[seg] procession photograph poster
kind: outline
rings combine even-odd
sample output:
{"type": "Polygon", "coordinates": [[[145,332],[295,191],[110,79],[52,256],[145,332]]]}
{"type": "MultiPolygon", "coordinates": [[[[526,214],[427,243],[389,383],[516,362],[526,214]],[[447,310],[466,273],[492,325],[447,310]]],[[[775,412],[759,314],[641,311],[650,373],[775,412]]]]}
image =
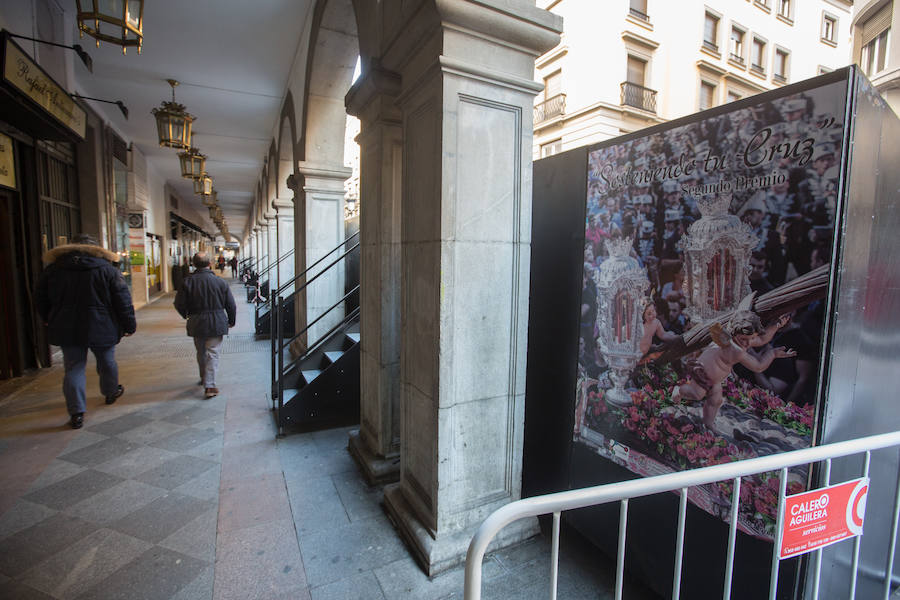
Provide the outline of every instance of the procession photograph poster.
{"type": "MultiPolygon", "coordinates": [[[[838,82],[776,98],[770,96],[728,112],[701,113],[690,123],[594,148],[588,153],[584,261],[573,440],[643,477],[811,447],[817,418],[818,376],[822,359],[826,299],[835,239],[847,84],[838,82]]],[[[773,539],[780,476],[776,471],[742,479],[738,525],[741,531],[765,539],[773,539]]],[[[690,489],[689,500],[722,519],[730,519],[732,482],[690,489]]],[[[787,494],[804,491],[809,475],[803,467],[790,470],[787,494]]]]}

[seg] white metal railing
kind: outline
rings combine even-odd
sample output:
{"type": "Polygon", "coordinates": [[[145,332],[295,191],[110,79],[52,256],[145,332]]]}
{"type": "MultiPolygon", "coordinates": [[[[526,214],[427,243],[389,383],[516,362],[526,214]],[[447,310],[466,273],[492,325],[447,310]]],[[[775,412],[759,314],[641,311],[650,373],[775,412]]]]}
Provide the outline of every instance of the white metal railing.
{"type": "MultiPolygon", "coordinates": [[[[483,522],[470,543],[466,559],[464,600],[481,600],[482,561],[489,544],[500,530],[510,523],[523,518],[552,514],[551,565],[550,599],[556,600],[558,566],[560,514],[564,511],[620,501],[619,533],[616,566],[615,600],[622,599],[628,499],[668,492],[680,492],[672,599],[677,600],[680,596],[681,573],[688,488],[733,479],[733,489],[724,592],[724,599],[730,599],[741,477],[777,470],[781,471],[775,542],[773,551],[769,593],[769,599],[773,600],[776,594],[788,468],[796,466],[825,461],[824,485],[830,485],[831,459],[866,453],[862,476],[868,477],[871,451],[900,446],[899,431],[719,465],[534,497],[512,502],[495,511],[483,522]]],[[[889,598],[900,511],[900,479],[897,488],[894,495],[892,526],[884,576],[883,600],[889,598]]],[[[854,539],[850,600],[855,596],[860,537],[854,539]]],[[[821,564],[821,548],[814,551],[814,585],[818,589],[821,564]]]]}

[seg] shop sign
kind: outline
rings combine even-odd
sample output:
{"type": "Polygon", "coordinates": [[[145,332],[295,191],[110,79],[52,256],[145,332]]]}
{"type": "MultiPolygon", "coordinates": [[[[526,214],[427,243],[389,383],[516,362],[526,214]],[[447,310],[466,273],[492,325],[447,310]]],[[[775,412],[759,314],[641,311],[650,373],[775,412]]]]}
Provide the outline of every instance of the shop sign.
{"type": "Polygon", "coordinates": [[[85,139],[86,125],[86,114],[82,108],[78,106],[65,90],[60,86],[14,43],[10,38],[6,37],[4,46],[3,79],[21,92],[82,139],[85,139]]]}
{"type": "Polygon", "coordinates": [[[0,185],[16,189],[14,152],[13,140],[9,137],[0,133],[0,185]]]}
{"type": "Polygon", "coordinates": [[[863,533],[863,525],[869,482],[868,478],[860,478],[855,480],[786,497],[783,516],[782,542],[779,555],[782,559],[806,553],[811,551],[863,533]]]}

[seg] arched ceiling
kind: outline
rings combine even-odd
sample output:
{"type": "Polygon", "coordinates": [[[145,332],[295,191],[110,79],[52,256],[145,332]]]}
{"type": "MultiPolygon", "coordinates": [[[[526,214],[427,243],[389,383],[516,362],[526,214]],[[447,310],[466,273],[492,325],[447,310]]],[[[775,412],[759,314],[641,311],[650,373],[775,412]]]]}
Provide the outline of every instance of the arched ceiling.
{"type": "MultiPolygon", "coordinates": [[[[104,43],[97,49],[90,38],[80,41],[93,58],[93,75],[79,64],[74,65],[78,94],[124,101],[131,114],[126,121],[114,106],[92,104],[114,127],[135,144],[151,165],[180,194],[181,199],[205,214],[206,210],[192,192],[191,181],[181,178],[176,150],[159,147],[151,110],[172,96],[166,78],[179,80],[175,99],[197,118],[194,124],[193,144],[208,156],[207,170],[211,174],[230,232],[240,236],[273,135],[280,128],[279,117],[292,67],[308,19],[312,19],[312,0],[267,0],[263,3],[231,0],[147,0],[144,10],[144,41],[141,55],[131,50],[123,56],[121,48],[104,43]]],[[[74,23],[75,1],[66,10],[73,41],[78,42],[74,23]]]]}

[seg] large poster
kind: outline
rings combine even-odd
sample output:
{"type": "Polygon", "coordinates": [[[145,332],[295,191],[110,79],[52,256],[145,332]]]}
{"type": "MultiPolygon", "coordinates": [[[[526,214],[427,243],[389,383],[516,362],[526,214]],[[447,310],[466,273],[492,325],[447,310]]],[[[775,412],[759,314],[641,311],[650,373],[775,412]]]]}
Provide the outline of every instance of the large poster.
{"type": "MultiPolygon", "coordinates": [[[[809,447],[813,442],[827,290],[838,209],[847,82],[842,81],[778,98],[766,95],[763,100],[644,136],[608,143],[589,152],[582,300],[574,440],[640,475],[649,476],[809,447]]],[[[739,528],[762,539],[772,537],[777,507],[778,475],[773,473],[742,480],[739,528]]],[[[709,512],[727,519],[730,515],[731,482],[690,490],[690,500],[709,512]]],[[[800,467],[789,474],[788,493],[801,492],[809,475],[800,467]]]]}

